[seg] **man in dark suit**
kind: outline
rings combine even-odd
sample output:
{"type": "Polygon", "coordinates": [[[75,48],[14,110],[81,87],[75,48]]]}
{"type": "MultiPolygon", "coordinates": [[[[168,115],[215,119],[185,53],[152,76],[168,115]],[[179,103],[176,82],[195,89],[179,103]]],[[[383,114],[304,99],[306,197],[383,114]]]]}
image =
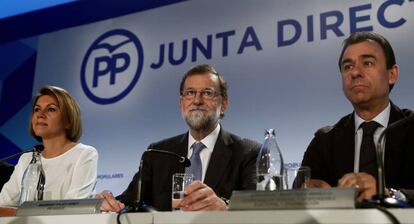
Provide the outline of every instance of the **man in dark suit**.
{"type": "Polygon", "coordinates": [[[189,128],[189,132],[151,144],[149,148],[169,151],[193,159],[196,144],[203,144],[199,153],[201,165],[199,180],[194,181],[185,191],[186,197],[179,203],[172,205],[172,177],[173,173],[195,172],[187,170],[174,159],[168,156],[157,154],[147,154],[143,160],[142,169],[136,174],[126,190],[115,200],[108,190],[100,193],[105,200],[101,210],[117,211],[137,199],[139,173],[142,173],[142,186],[141,193],[143,201],[157,210],[167,211],[175,208],[187,211],[212,210],[227,210],[227,204],[233,190],[255,189],[256,183],[255,162],[260,145],[256,142],[241,138],[224,130],[219,122],[224,115],[228,105],[227,84],[221,75],[217,73],[211,65],[200,65],[193,68],[184,75],[180,87],[180,107],[182,115],[189,128]]]}
{"type": "MultiPolygon", "coordinates": [[[[378,143],[380,134],[390,124],[413,114],[409,109],[400,109],[389,100],[389,93],[397,80],[400,69],[396,63],[392,47],[386,39],[378,34],[370,32],[353,33],[345,41],[339,60],[339,67],[341,73],[344,93],[353,106],[354,112],[344,117],[333,126],[322,128],[316,132],[315,136],[304,155],[302,164],[311,167],[312,175],[310,186],[325,188],[333,186],[344,187],[355,187],[359,189],[358,200],[369,199],[378,192],[376,188],[377,166],[375,152],[375,147],[378,143]]],[[[384,164],[385,168],[385,181],[388,194],[393,194],[401,200],[407,200],[409,190],[402,193],[399,189],[414,189],[414,174],[411,170],[414,156],[414,122],[409,122],[404,125],[389,131],[384,141],[379,144],[385,144],[384,164]]]]}

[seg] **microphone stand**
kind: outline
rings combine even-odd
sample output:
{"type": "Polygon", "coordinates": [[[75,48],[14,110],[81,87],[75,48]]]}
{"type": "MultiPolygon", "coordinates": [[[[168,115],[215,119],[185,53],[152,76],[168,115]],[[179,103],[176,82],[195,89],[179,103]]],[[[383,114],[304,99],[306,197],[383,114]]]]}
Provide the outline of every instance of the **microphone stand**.
{"type": "Polygon", "coordinates": [[[191,164],[190,160],[184,156],[181,156],[175,153],[169,151],[153,149],[147,149],[149,150],[145,151],[141,157],[138,174],[138,184],[137,199],[132,205],[128,206],[125,207],[125,208],[118,212],[117,219],[117,223],[120,224],[120,218],[123,214],[131,212],[156,212],[156,210],[144,202],[142,196],[142,185],[143,161],[145,154],[150,153],[157,153],[166,155],[176,157],[181,165],[185,167],[189,167],[191,164]]]}
{"type": "Polygon", "coordinates": [[[142,187],[142,173],[143,159],[144,155],[143,155],[140,161],[139,169],[138,182],[137,200],[131,205],[126,207],[125,210],[120,212],[120,214],[124,213],[135,212],[154,212],[157,211],[150,206],[145,203],[142,199],[142,195],[141,191],[142,187]]]}
{"type": "Polygon", "coordinates": [[[155,212],[156,210],[152,208],[148,205],[142,200],[141,190],[142,186],[142,172],[143,158],[145,154],[148,151],[145,151],[142,156],[140,161],[138,177],[138,183],[137,188],[138,186],[137,195],[137,200],[131,205],[129,205],[120,210],[117,215],[117,224],[121,224],[120,218],[123,214],[127,213],[138,212],[155,212]]]}
{"type": "Polygon", "coordinates": [[[385,144],[383,144],[383,140],[385,136],[389,131],[406,123],[414,118],[414,115],[411,115],[393,123],[390,125],[381,133],[377,143],[376,152],[376,156],[378,169],[377,188],[377,194],[373,196],[371,200],[364,200],[369,204],[373,204],[381,206],[385,208],[406,208],[410,206],[404,202],[398,200],[394,198],[390,197],[385,194],[385,188],[386,190],[385,183],[384,162],[383,160],[385,152],[385,144]]]}
{"type": "Polygon", "coordinates": [[[377,143],[376,152],[376,157],[378,169],[377,188],[377,194],[372,197],[372,199],[367,199],[360,203],[358,207],[365,208],[375,208],[384,213],[390,220],[394,224],[400,224],[399,220],[389,211],[385,208],[406,208],[410,206],[405,203],[394,198],[390,197],[385,194],[385,189],[386,189],[385,185],[384,162],[383,160],[385,152],[385,145],[383,142],[384,137],[389,131],[406,123],[414,118],[414,115],[410,115],[400,120],[395,122],[390,125],[381,133],[377,143]]]}
{"type": "Polygon", "coordinates": [[[181,156],[175,153],[169,151],[153,149],[148,149],[148,150],[144,152],[141,158],[139,167],[138,182],[137,200],[131,205],[126,207],[119,212],[118,217],[118,221],[121,214],[131,212],[155,212],[156,210],[144,202],[142,196],[142,185],[143,161],[145,154],[150,153],[157,153],[172,156],[178,158],[178,162],[183,166],[188,168],[191,164],[190,160],[184,156],[181,156]]]}
{"type": "Polygon", "coordinates": [[[385,144],[382,144],[382,140],[385,135],[386,130],[385,130],[381,133],[376,149],[376,156],[378,169],[377,188],[377,194],[373,196],[371,200],[366,200],[366,202],[378,205],[385,208],[403,208],[409,206],[402,202],[397,200],[397,199],[390,197],[385,194],[385,188],[386,190],[385,183],[384,163],[383,161],[385,149],[385,144]]]}
{"type": "Polygon", "coordinates": [[[25,151],[22,151],[11,155],[0,159],[0,162],[5,162],[10,159],[17,156],[21,155],[25,153],[34,152],[39,152],[43,151],[44,147],[43,145],[37,145],[33,147],[32,148],[25,151]]]}
{"type": "Polygon", "coordinates": [[[27,151],[22,151],[11,155],[3,158],[1,160],[0,158],[0,163],[5,162],[10,159],[14,157],[18,156],[25,153],[32,152],[32,149],[31,149],[27,151]]]}

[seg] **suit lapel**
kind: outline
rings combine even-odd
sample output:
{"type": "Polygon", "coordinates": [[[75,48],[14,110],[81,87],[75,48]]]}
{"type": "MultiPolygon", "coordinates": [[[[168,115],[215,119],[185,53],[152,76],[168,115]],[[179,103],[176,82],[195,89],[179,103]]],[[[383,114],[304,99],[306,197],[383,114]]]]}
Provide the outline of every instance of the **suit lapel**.
{"type": "MultiPolygon", "coordinates": [[[[179,142],[177,144],[175,148],[177,154],[182,156],[187,157],[188,151],[188,133],[189,135],[188,131],[187,133],[183,135],[179,142]]],[[[185,171],[185,167],[181,166],[179,168],[179,173],[184,173],[185,171]]]]}
{"type": "MultiPolygon", "coordinates": [[[[170,151],[177,154],[181,156],[185,156],[186,158],[188,151],[188,133],[180,135],[177,140],[171,141],[169,145],[168,143],[168,148],[162,148],[162,150],[165,150],[170,151]]],[[[172,176],[172,174],[177,173],[184,173],[186,168],[181,165],[179,165],[177,159],[173,158],[169,156],[166,156],[165,159],[158,164],[157,167],[163,167],[163,170],[168,171],[169,176],[172,176]]],[[[156,158],[160,158],[159,154],[156,158]]]]}
{"type": "Polygon", "coordinates": [[[214,189],[217,185],[222,177],[226,174],[228,164],[230,161],[232,154],[231,145],[233,141],[229,133],[222,129],[221,129],[220,133],[218,137],[211,156],[204,181],[204,183],[214,189]]]}
{"type": "Polygon", "coordinates": [[[348,116],[339,124],[340,130],[335,137],[334,143],[339,150],[334,154],[335,159],[333,160],[337,162],[335,166],[337,171],[335,171],[337,178],[341,178],[345,172],[346,173],[353,172],[355,152],[355,130],[354,115],[353,113],[348,116]]]}

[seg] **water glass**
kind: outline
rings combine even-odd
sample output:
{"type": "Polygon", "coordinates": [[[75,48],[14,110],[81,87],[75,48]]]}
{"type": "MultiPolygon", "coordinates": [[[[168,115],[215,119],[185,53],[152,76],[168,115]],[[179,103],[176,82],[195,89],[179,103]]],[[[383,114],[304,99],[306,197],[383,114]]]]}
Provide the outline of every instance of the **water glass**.
{"type": "Polygon", "coordinates": [[[285,189],[290,189],[307,188],[311,175],[311,171],[310,167],[304,166],[294,165],[296,166],[292,166],[286,167],[285,172],[285,189]]]}
{"type": "Polygon", "coordinates": [[[186,187],[190,185],[193,182],[194,178],[193,174],[185,173],[174,173],[172,179],[172,206],[173,210],[181,210],[178,207],[182,200],[185,196],[185,191],[186,187]]]}

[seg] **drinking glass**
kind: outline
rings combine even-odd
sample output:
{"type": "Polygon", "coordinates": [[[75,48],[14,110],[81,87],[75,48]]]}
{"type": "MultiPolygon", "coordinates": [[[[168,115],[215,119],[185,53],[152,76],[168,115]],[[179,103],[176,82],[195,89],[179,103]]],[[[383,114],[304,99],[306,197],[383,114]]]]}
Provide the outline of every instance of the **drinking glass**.
{"type": "Polygon", "coordinates": [[[288,167],[285,170],[285,189],[290,189],[307,188],[311,175],[311,171],[310,167],[297,165],[292,166],[288,167]]]}
{"type": "Polygon", "coordinates": [[[179,210],[181,209],[177,207],[185,196],[185,191],[186,187],[190,185],[193,182],[194,178],[193,174],[185,173],[174,173],[172,179],[172,206],[173,210],[179,210]]]}

